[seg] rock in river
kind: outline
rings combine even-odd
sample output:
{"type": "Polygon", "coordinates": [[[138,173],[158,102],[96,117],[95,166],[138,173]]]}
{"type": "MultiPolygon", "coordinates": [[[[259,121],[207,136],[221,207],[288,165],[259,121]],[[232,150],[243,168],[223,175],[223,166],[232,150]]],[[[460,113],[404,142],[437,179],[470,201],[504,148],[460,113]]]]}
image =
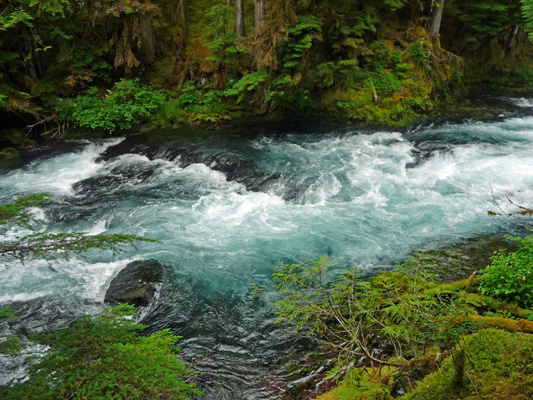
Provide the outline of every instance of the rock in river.
{"type": "Polygon", "coordinates": [[[145,307],[150,303],[157,291],[162,281],[163,271],[163,267],[159,262],[151,260],[141,260],[128,263],[111,282],[109,287],[106,293],[104,301],[112,303],[125,303],[132,304],[136,307],[140,306],[145,307]]]}

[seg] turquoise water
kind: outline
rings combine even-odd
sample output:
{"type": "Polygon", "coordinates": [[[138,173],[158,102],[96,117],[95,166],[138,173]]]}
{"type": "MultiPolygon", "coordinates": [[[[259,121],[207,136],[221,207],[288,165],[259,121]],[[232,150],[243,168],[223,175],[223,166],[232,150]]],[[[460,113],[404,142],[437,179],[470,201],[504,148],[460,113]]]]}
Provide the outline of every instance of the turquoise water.
{"type": "Polygon", "coordinates": [[[81,314],[99,312],[109,281],[131,260],[149,258],[161,261],[166,267],[165,283],[158,301],[141,315],[155,329],[169,327],[184,337],[181,343],[185,360],[199,363],[197,380],[210,398],[277,398],[286,388],[282,378],[287,374],[281,365],[289,352],[300,346],[291,334],[271,325],[274,319],[271,304],[275,298],[269,279],[271,269],[279,260],[304,262],[326,254],[339,269],[356,264],[370,272],[390,268],[414,251],[439,247],[482,235],[515,229],[511,220],[487,216],[487,210],[497,210],[492,197],[509,210],[513,209],[504,196],[508,196],[517,204],[531,205],[533,194],[533,116],[523,116],[488,122],[470,122],[423,127],[409,132],[324,131],[317,128],[242,130],[205,135],[169,132],[149,136],[135,135],[107,140],[72,142],[27,161],[20,168],[0,172],[0,202],[6,202],[26,193],[50,193],[57,202],[44,208],[40,229],[55,232],[70,231],[131,233],[160,240],[162,244],[143,244],[118,256],[94,253],[52,263],[37,261],[4,269],[0,283],[0,305],[11,305],[21,316],[19,325],[30,332],[62,327],[81,314]],[[267,296],[253,302],[247,295],[252,282],[266,287],[267,296]]]}

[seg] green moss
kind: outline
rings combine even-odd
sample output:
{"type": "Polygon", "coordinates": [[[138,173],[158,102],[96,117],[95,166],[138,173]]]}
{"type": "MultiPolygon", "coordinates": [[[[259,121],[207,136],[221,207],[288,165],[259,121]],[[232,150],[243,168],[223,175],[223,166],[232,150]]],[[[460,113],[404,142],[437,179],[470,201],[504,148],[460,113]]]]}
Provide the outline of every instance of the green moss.
{"type": "Polygon", "coordinates": [[[16,149],[9,147],[1,150],[0,151],[0,159],[14,159],[18,157],[19,156],[19,152],[16,149]]]}
{"type": "Polygon", "coordinates": [[[533,337],[494,329],[487,329],[466,337],[463,344],[457,347],[457,352],[463,345],[466,353],[465,366],[464,386],[461,390],[454,387],[454,379],[457,380],[457,370],[452,355],[448,357],[439,371],[428,376],[418,383],[414,390],[400,399],[409,400],[444,400],[460,398],[473,400],[493,398],[508,399],[529,399],[533,394],[533,337]],[[468,377],[473,381],[470,383],[468,377]]]}
{"type": "Polygon", "coordinates": [[[373,368],[363,369],[355,368],[350,371],[345,379],[340,383],[338,387],[327,393],[316,398],[316,400],[351,400],[355,399],[360,400],[393,400],[388,385],[381,382],[381,380],[387,377],[393,371],[387,367],[377,369],[373,368]]]}

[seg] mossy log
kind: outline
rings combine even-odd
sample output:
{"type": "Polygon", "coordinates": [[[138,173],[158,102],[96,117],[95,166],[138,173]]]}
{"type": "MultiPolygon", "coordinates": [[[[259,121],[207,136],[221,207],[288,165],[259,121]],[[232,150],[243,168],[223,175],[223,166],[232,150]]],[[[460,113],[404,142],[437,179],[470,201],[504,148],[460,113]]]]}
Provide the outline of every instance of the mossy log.
{"type": "Polygon", "coordinates": [[[454,282],[453,283],[445,284],[441,286],[444,291],[451,291],[462,290],[466,292],[469,292],[472,288],[476,286],[478,282],[476,275],[477,272],[473,272],[468,279],[463,280],[454,282]]]}
{"type": "Polygon", "coordinates": [[[462,316],[454,317],[451,321],[452,323],[457,322],[458,324],[469,320],[482,325],[484,329],[491,328],[495,328],[504,330],[510,332],[518,332],[522,333],[533,334],[533,321],[521,320],[514,320],[506,318],[500,317],[489,317],[477,315],[462,316]]]}
{"type": "Polygon", "coordinates": [[[521,319],[527,319],[527,314],[525,310],[516,305],[501,301],[495,299],[487,296],[483,296],[475,293],[471,293],[461,292],[460,295],[475,304],[479,304],[485,307],[494,311],[504,311],[509,313],[512,315],[521,319]]]}

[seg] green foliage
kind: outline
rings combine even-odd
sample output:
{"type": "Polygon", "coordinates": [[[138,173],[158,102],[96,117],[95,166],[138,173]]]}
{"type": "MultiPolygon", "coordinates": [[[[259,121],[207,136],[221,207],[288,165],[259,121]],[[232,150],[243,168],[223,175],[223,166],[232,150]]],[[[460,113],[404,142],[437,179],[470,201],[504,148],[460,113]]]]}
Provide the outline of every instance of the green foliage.
{"type": "MultiPolygon", "coordinates": [[[[156,242],[152,240],[133,235],[125,234],[110,234],[88,235],[84,233],[75,232],[58,234],[40,233],[32,233],[25,236],[5,241],[0,240],[0,254],[4,259],[4,263],[12,259],[16,259],[22,262],[28,258],[40,258],[51,259],[56,253],[68,258],[69,253],[83,253],[91,249],[110,250],[116,253],[122,251],[125,246],[135,246],[136,242],[142,241],[147,242],[156,242]]],[[[29,210],[33,207],[39,207],[44,203],[50,201],[49,195],[43,194],[24,196],[11,203],[0,205],[0,225],[15,226],[19,225],[27,229],[33,230],[32,222],[36,222],[35,216],[29,210]]],[[[0,229],[0,239],[3,233],[0,229]]]]}
{"type": "Polygon", "coordinates": [[[356,81],[362,77],[358,59],[354,58],[352,59],[347,59],[336,62],[328,62],[320,64],[312,71],[311,78],[316,85],[320,88],[327,88],[332,87],[337,88],[344,88],[352,86],[356,81]]]}
{"type": "Polygon", "coordinates": [[[529,32],[529,38],[532,42],[533,40],[533,1],[529,0],[521,0],[521,9],[523,17],[526,23],[526,26],[529,32]]]}
{"type": "Polygon", "coordinates": [[[296,67],[301,59],[305,57],[306,54],[313,45],[313,40],[321,40],[322,22],[319,18],[312,16],[299,16],[297,24],[288,29],[289,38],[285,44],[285,50],[283,58],[283,68],[287,69],[291,69],[296,67]]]}
{"type": "Polygon", "coordinates": [[[468,2],[452,2],[446,12],[456,16],[464,25],[463,39],[460,44],[467,48],[471,52],[479,49],[484,45],[488,44],[488,40],[499,36],[505,30],[515,25],[521,24],[519,1],[483,0],[473,0],[468,2]]]}
{"type": "Polygon", "coordinates": [[[135,243],[140,241],[149,242],[155,241],[128,234],[108,234],[88,235],[85,233],[74,232],[72,233],[63,233],[55,234],[37,233],[31,234],[21,238],[7,242],[0,242],[0,254],[5,257],[10,256],[23,262],[28,258],[37,258],[50,259],[57,254],[61,254],[67,259],[69,252],[78,254],[86,252],[91,249],[109,250],[116,254],[122,251],[127,246],[135,246],[135,243]]]}
{"type": "Polygon", "coordinates": [[[236,55],[241,49],[237,46],[236,42],[238,38],[234,31],[235,27],[234,20],[234,8],[223,4],[215,4],[210,10],[207,16],[209,21],[205,29],[207,37],[211,40],[207,45],[208,49],[211,51],[211,55],[207,57],[207,59],[230,68],[236,68],[236,55]]]}
{"type": "Polygon", "coordinates": [[[487,329],[466,337],[463,344],[457,346],[457,350],[463,346],[466,353],[465,366],[466,375],[464,388],[459,390],[454,385],[454,378],[456,378],[456,369],[454,361],[455,353],[448,357],[439,371],[427,376],[410,393],[400,398],[407,400],[449,400],[459,398],[478,400],[489,398],[514,399],[524,399],[533,396],[533,341],[530,335],[524,335],[493,329],[487,329]],[[471,379],[471,383],[466,379],[471,379]]]}
{"type": "Polygon", "coordinates": [[[97,87],[89,88],[85,95],[80,95],[73,99],[61,99],[56,106],[58,117],[62,120],[72,122],[78,126],[104,130],[112,133],[116,130],[128,130],[140,123],[148,121],[158,110],[166,100],[166,95],[161,91],[154,90],[149,87],[140,83],[138,79],[132,80],[123,79],[115,84],[105,97],[99,96],[97,87]]]}
{"type": "Polygon", "coordinates": [[[444,288],[430,281],[431,275],[428,270],[432,266],[424,264],[424,258],[420,256],[408,260],[394,272],[379,275],[370,281],[360,279],[360,272],[355,268],[345,271],[333,279],[331,267],[326,258],[311,262],[307,265],[293,264],[279,264],[272,277],[278,291],[284,297],[276,302],[278,322],[287,322],[311,336],[318,336],[324,341],[338,348],[341,354],[350,355],[348,359],[340,357],[338,362],[349,363],[350,357],[365,357],[379,363],[371,354],[371,348],[378,332],[381,341],[386,340],[394,347],[398,361],[394,364],[399,366],[406,362],[407,352],[415,353],[418,347],[431,343],[436,343],[449,348],[456,344],[465,332],[476,330],[480,325],[468,317],[471,308],[453,288],[444,288]]]}
{"type": "Polygon", "coordinates": [[[50,201],[50,196],[46,194],[33,194],[16,199],[13,203],[0,204],[0,225],[14,224],[26,227],[30,227],[30,223],[34,220],[34,216],[30,213],[30,208],[39,206],[50,201]]]}
{"type": "Polygon", "coordinates": [[[0,318],[5,318],[14,317],[14,315],[10,309],[0,309],[0,318]]]}
{"type": "Polygon", "coordinates": [[[110,61],[110,57],[112,50],[106,42],[100,45],[89,45],[85,43],[77,43],[74,48],[61,48],[58,54],[58,57],[69,64],[69,69],[70,75],[66,77],[65,82],[68,85],[73,87],[77,84],[85,85],[97,77],[109,83],[112,79],[113,67],[110,61]]]}
{"type": "MultiPolygon", "coordinates": [[[[0,355],[5,354],[16,354],[24,347],[19,338],[15,337],[0,337],[0,355]]],[[[9,318],[14,318],[15,316],[9,308],[0,309],[0,322],[3,322],[2,319],[9,318]]],[[[0,391],[1,394],[1,388],[0,391]]]]}
{"type": "MultiPolygon", "coordinates": [[[[293,1],[265,2],[263,28],[255,37],[240,38],[235,33],[234,8],[224,1],[185,3],[183,8],[171,1],[91,0],[76,2],[65,0],[11,0],[0,3],[0,106],[12,113],[30,114],[37,118],[53,115],[56,96],[67,98],[74,97],[90,86],[115,81],[123,77],[139,77],[170,90],[181,87],[188,78],[202,95],[201,108],[219,107],[219,94],[207,88],[206,81],[216,89],[230,89],[244,77],[268,70],[268,79],[258,86],[254,95],[241,87],[240,93],[231,95],[241,103],[248,97],[248,107],[321,108],[333,114],[373,124],[401,125],[411,122],[451,96],[454,87],[464,89],[467,80],[481,81],[492,87],[531,86],[530,50],[514,27],[533,26],[532,1],[475,0],[467,1],[448,0],[441,35],[442,51],[432,49],[425,23],[430,13],[429,1],[386,0],[382,2],[333,0],[327,2],[293,1]],[[372,85],[367,84],[370,72],[376,86],[378,101],[373,100],[372,85]],[[461,82],[462,56],[468,66],[461,82]]],[[[107,130],[130,129],[138,123],[155,122],[159,124],[218,120],[225,112],[184,110],[176,95],[167,94],[156,113],[148,103],[141,106],[115,104],[101,91],[98,95],[92,90],[74,99],[60,102],[58,110],[63,118],[79,125],[107,130]]],[[[251,27],[254,21],[253,8],[250,2],[245,8],[246,26],[251,27]]]]}
{"type": "Polygon", "coordinates": [[[409,48],[407,53],[415,62],[419,64],[423,64],[427,63],[431,55],[431,47],[432,47],[430,43],[426,41],[416,40],[418,41],[413,42],[409,48]]]}
{"type": "Polygon", "coordinates": [[[313,102],[312,95],[308,89],[301,88],[297,88],[293,90],[285,90],[271,91],[269,96],[272,100],[271,102],[273,106],[276,106],[284,109],[305,110],[310,108],[313,106],[313,102]]]}
{"type": "MultiPolygon", "coordinates": [[[[366,39],[377,31],[377,28],[380,21],[380,17],[375,7],[368,5],[361,6],[357,3],[353,9],[349,8],[345,10],[345,14],[343,18],[335,22],[335,28],[328,36],[327,48],[333,52],[333,54],[343,59],[351,59],[363,55],[371,54],[372,52],[369,48],[368,43],[366,39]]],[[[344,3],[345,8],[348,3],[344,3]]]]}
{"type": "Polygon", "coordinates": [[[402,52],[396,49],[391,53],[390,60],[394,66],[397,66],[401,64],[402,62],[402,52]]]}
{"type": "Polygon", "coordinates": [[[176,357],[175,352],[180,350],[175,345],[178,339],[167,329],[145,337],[137,333],[146,327],[135,322],[132,305],[122,305],[113,309],[107,308],[97,317],[83,316],[70,327],[50,334],[38,334],[31,338],[38,343],[50,346],[50,350],[41,358],[33,359],[28,369],[30,380],[12,385],[2,394],[4,399],[89,399],[190,399],[192,395],[202,393],[191,384],[185,383],[183,379],[191,373],[176,357]]]}
{"type": "Polygon", "coordinates": [[[155,119],[160,120],[164,125],[164,121],[177,123],[185,121],[190,122],[200,121],[205,122],[214,122],[226,118],[226,108],[222,101],[222,91],[216,90],[209,84],[200,89],[191,81],[187,81],[184,85],[178,97],[169,99],[162,107],[155,119]]]}
{"type": "Polygon", "coordinates": [[[230,97],[233,96],[239,96],[236,103],[240,103],[244,98],[247,92],[254,90],[258,85],[267,81],[268,77],[268,73],[261,71],[257,71],[244,76],[236,82],[230,82],[228,86],[229,86],[224,92],[224,96],[230,97]]]}
{"type": "Polygon", "coordinates": [[[396,10],[401,8],[405,6],[408,2],[410,0],[384,0],[384,3],[389,6],[390,6],[392,10],[396,10]]]}
{"type": "Polygon", "coordinates": [[[533,307],[533,236],[529,236],[525,238],[513,238],[521,247],[515,252],[508,253],[506,250],[498,250],[491,259],[491,263],[487,268],[483,270],[480,280],[480,289],[481,293],[492,296],[498,299],[515,303],[522,306],[529,307],[533,307]]]}
{"type": "MultiPolygon", "coordinates": [[[[364,369],[355,368],[349,371],[345,379],[340,383],[338,387],[326,395],[318,398],[322,400],[330,399],[339,400],[392,400],[388,386],[379,381],[383,376],[376,370],[372,368],[364,369]]],[[[386,366],[383,370],[389,372],[389,370],[386,366]]]]}

